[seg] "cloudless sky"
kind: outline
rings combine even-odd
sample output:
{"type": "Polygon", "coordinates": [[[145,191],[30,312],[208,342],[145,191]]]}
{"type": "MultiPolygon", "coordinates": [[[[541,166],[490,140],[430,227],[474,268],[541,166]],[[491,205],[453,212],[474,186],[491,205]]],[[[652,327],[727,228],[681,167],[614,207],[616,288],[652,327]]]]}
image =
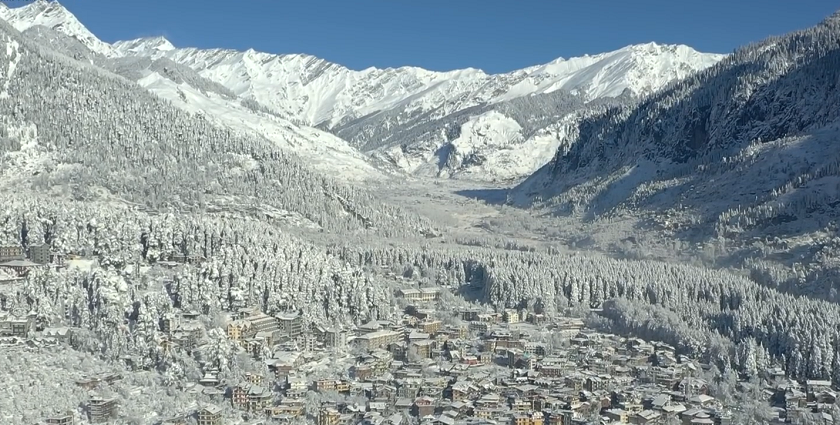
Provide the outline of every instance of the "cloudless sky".
{"type": "MultiPolygon", "coordinates": [[[[273,53],[307,53],[356,69],[410,65],[439,70],[473,67],[492,73],[502,72],[550,61],[559,57],[571,57],[614,50],[630,44],[651,42],[688,45],[700,51],[726,53],[743,44],[813,25],[840,8],[836,0],[430,0],[417,1],[391,0],[59,0],[90,30],[105,42],[164,34],[177,47],[253,49],[273,53]]],[[[22,6],[24,1],[8,1],[10,7],[22,6]]]]}

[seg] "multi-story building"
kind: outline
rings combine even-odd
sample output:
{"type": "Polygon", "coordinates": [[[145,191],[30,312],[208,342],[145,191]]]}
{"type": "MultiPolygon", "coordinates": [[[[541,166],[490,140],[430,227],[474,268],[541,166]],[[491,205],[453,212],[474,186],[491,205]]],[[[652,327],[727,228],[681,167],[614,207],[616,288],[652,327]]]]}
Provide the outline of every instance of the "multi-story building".
{"type": "Polygon", "coordinates": [[[292,339],[302,334],[304,329],[302,317],[298,313],[283,313],[276,315],[276,318],[279,323],[279,330],[282,336],[292,339]]]}
{"type": "Polygon", "coordinates": [[[514,309],[508,309],[504,311],[504,320],[508,323],[516,323],[520,322],[520,316],[518,311],[514,309]]]}
{"type": "Polygon", "coordinates": [[[419,329],[421,329],[423,333],[433,334],[437,332],[442,328],[443,324],[440,320],[426,320],[418,324],[419,329]]]}
{"type": "Polygon", "coordinates": [[[340,423],[341,415],[339,411],[334,408],[330,407],[326,407],[321,409],[318,416],[318,425],[337,425],[340,423]]]}
{"type": "Polygon", "coordinates": [[[198,425],[222,425],[222,409],[218,406],[212,405],[208,405],[200,408],[197,415],[198,417],[198,425]]]}
{"type": "Polygon", "coordinates": [[[324,346],[329,347],[340,348],[346,346],[347,342],[347,334],[343,331],[339,329],[335,328],[329,328],[324,333],[324,346]]]}
{"type": "Polygon", "coordinates": [[[21,260],[25,258],[23,248],[18,245],[4,245],[0,247],[0,262],[15,260],[21,260]]]}
{"type": "Polygon", "coordinates": [[[89,407],[90,423],[107,423],[117,416],[118,410],[118,404],[116,399],[112,398],[107,399],[98,397],[94,397],[90,399],[88,407],[89,407]]]}
{"type": "Polygon", "coordinates": [[[271,316],[267,315],[263,313],[258,313],[244,319],[250,323],[253,329],[255,334],[261,332],[273,332],[279,330],[280,326],[277,319],[271,316]]]}
{"type": "Polygon", "coordinates": [[[400,341],[402,335],[397,332],[388,330],[383,330],[365,334],[358,337],[356,340],[360,346],[365,349],[381,348],[400,341]]]}
{"type": "Polygon", "coordinates": [[[334,391],[341,393],[345,393],[349,391],[351,385],[346,381],[342,380],[330,379],[316,381],[315,387],[317,391],[321,392],[334,391]]]}
{"type": "Polygon", "coordinates": [[[168,334],[175,330],[179,323],[179,317],[173,313],[167,313],[163,315],[160,321],[160,327],[163,332],[168,334]]]}
{"type": "Polygon", "coordinates": [[[305,377],[299,376],[286,376],[286,387],[285,392],[287,397],[295,398],[302,397],[306,392],[308,388],[308,382],[305,377]]]}
{"type": "Polygon", "coordinates": [[[413,288],[406,288],[398,290],[398,295],[403,298],[407,300],[414,301],[425,301],[423,302],[434,301],[439,298],[440,290],[439,288],[421,288],[417,289],[413,288]]]}
{"type": "Polygon", "coordinates": [[[43,244],[41,245],[34,245],[29,247],[29,258],[32,262],[44,265],[51,263],[51,250],[49,244],[43,244]]]}
{"type": "Polygon", "coordinates": [[[231,339],[237,341],[241,341],[253,337],[256,333],[250,321],[242,319],[240,320],[235,320],[228,324],[227,329],[227,336],[231,339]]]}

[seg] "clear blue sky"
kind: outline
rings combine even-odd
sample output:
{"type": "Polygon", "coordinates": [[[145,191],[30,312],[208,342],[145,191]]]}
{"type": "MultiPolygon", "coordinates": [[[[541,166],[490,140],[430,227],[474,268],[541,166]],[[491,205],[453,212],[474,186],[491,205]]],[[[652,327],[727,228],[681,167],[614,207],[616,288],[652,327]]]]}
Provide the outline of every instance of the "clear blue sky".
{"type": "MultiPolygon", "coordinates": [[[[59,0],[86,26],[105,42],[162,34],[178,47],[222,47],[243,50],[248,48],[273,53],[307,53],[356,69],[410,65],[439,70],[472,67],[495,73],[546,62],[556,58],[598,53],[637,43],[650,42],[687,44],[701,51],[727,53],[742,44],[813,25],[839,8],[840,2],[829,0],[520,0],[511,1],[491,0],[231,0],[59,0]]],[[[21,1],[9,1],[11,7],[21,6],[21,1]]]]}

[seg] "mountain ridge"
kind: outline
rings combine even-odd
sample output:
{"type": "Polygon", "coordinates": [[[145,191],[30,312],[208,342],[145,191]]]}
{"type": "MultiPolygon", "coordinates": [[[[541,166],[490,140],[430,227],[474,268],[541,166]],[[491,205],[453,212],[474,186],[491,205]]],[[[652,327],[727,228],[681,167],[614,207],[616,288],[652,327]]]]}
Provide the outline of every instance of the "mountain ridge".
{"type": "Polygon", "coordinates": [[[0,11],[0,16],[20,30],[42,24],[79,40],[93,51],[110,58],[148,57],[154,60],[165,58],[192,69],[202,77],[225,87],[238,97],[258,104],[298,126],[311,126],[336,135],[377,162],[382,161],[407,173],[433,177],[479,180],[512,180],[526,176],[551,159],[550,152],[569,143],[561,139],[558,126],[579,110],[604,101],[625,103],[645,96],[673,82],[719,62],[726,55],[701,53],[687,46],[650,43],[632,45],[610,52],[571,58],[561,58],[506,73],[490,74],[475,68],[438,72],[410,66],[356,70],[307,54],[272,54],[253,50],[178,48],[164,37],[147,37],[107,44],[96,38],[68,11],[55,1],[40,0],[29,5],[0,11]],[[536,107],[543,114],[547,105],[558,101],[565,106],[561,108],[551,107],[551,117],[536,117],[529,108],[536,107]],[[468,133],[479,127],[488,129],[461,141],[449,136],[468,133]],[[53,16],[49,21],[39,18],[46,15],[53,16]]]}

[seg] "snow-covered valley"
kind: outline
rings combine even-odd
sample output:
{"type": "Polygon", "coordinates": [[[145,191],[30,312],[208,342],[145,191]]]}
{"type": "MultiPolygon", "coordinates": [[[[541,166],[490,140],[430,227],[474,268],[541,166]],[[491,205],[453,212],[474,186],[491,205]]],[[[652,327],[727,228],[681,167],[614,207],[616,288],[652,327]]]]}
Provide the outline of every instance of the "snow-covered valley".
{"type": "Polygon", "coordinates": [[[840,192],[838,89],[840,78],[840,14],[812,28],[740,48],[728,56],[700,53],[688,47],[648,43],[493,75],[473,68],[438,73],[414,67],[354,70],[307,55],[176,47],[162,36],[105,44],[59,3],[41,0],[0,11],[0,352],[8,352],[0,372],[11,396],[0,398],[0,423],[89,423],[105,416],[120,424],[267,424],[486,425],[479,416],[495,415],[505,422],[546,417],[582,425],[642,422],[659,414],[680,423],[777,424],[794,416],[825,425],[840,417],[835,390],[840,389],[840,229],[836,222],[840,192]]]}

